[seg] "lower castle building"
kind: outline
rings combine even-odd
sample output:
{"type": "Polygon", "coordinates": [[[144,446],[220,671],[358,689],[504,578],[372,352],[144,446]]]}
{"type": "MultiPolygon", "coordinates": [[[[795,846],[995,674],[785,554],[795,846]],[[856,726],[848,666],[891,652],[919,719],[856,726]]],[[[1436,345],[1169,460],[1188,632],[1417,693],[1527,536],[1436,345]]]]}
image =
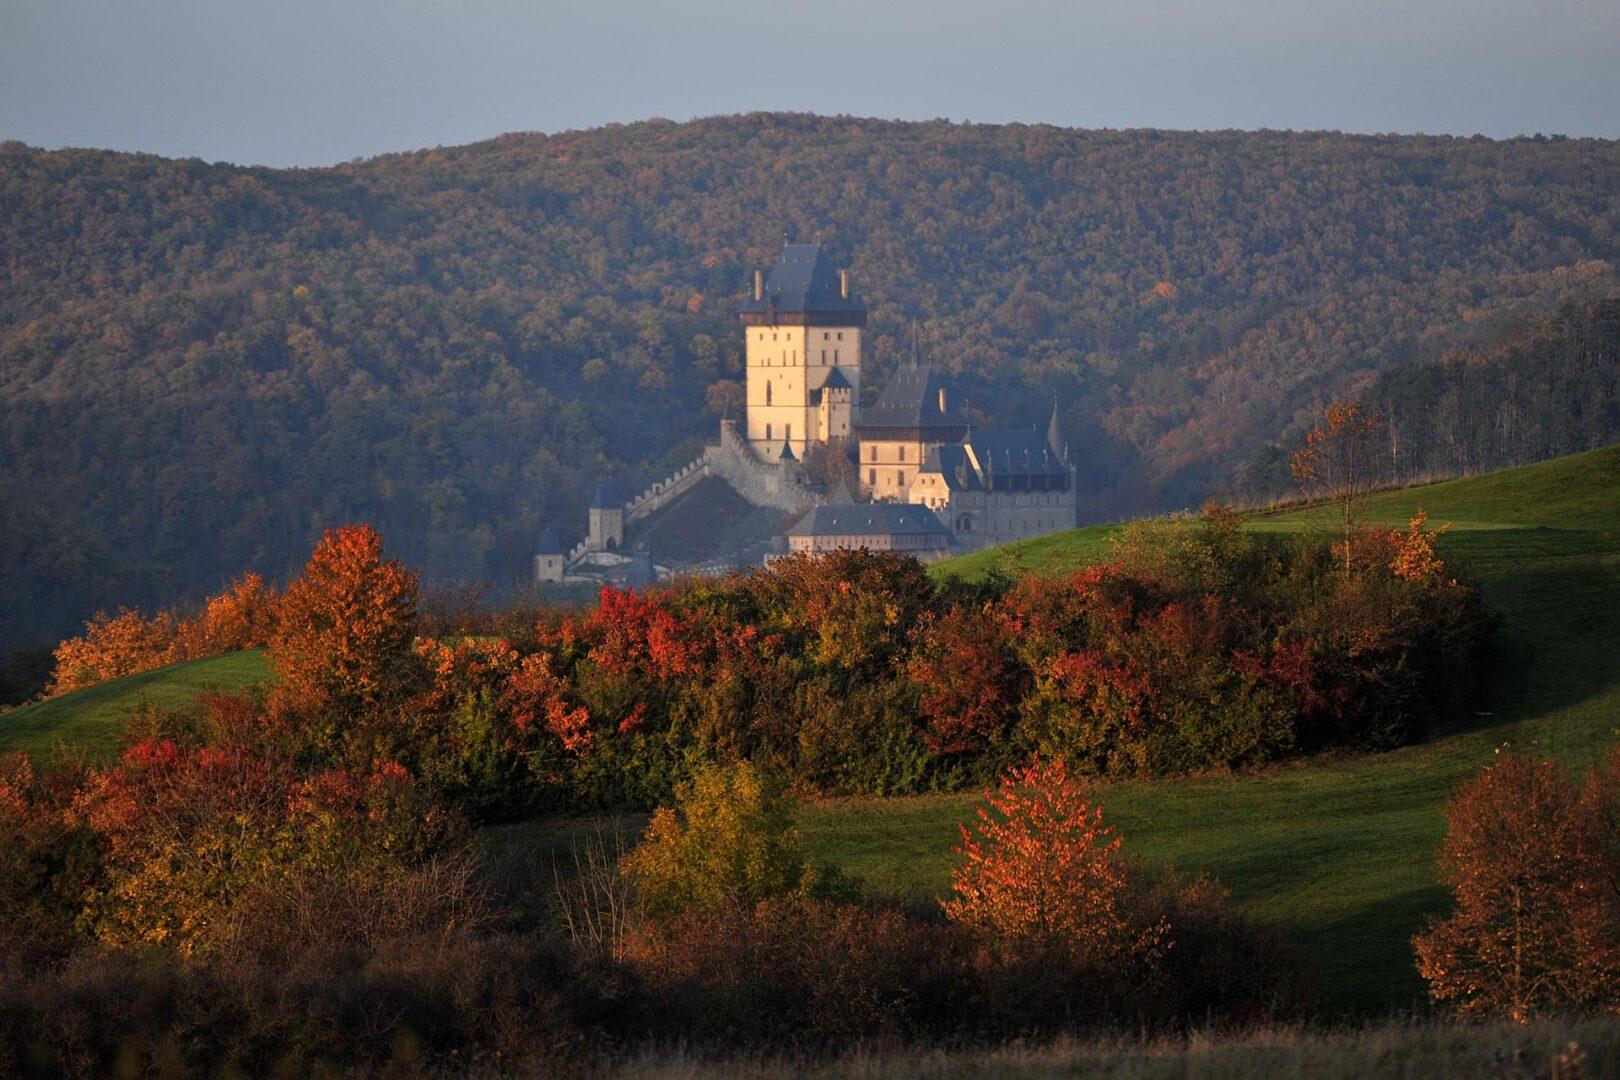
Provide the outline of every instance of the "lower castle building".
{"type": "Polygon", "coordinates": [[[1061,438],[1056,439],[1056,409],[1051,429],[1045,438],[1035,431],[990,429],[971,432],[962,443],[935,445],[909,487],[909,499],[934,511],[948,527],[958,550],[969,551],[1073,528],[1078,524],[1078,503],[1073,470],[1061,438]]]}
{"type": "Polygon", "coordinates": [[[951,533],[932,510],[923,506],[882,502],[855,503],[841,486],[828,502],[814,507],[790,528],[786,535],[788,552],[810,554],[838,550],[898,551],[927,562],[953,553],[951,533]]]}

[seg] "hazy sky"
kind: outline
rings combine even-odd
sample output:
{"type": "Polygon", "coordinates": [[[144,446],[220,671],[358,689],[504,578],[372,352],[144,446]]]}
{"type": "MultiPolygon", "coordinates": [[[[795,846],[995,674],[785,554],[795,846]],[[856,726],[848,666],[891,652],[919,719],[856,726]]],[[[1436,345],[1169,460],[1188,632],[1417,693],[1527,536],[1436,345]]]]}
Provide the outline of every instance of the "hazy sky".
{"type": "Polygon", "coordinates": [[[552,131],[660,116],[676,119],[765,108],[891,117],[1043,122],[1084,127],[1297,128],[1505,135],[1536,132],[1620,137],[1620,0],[1127,0],[933,0],[750,0],[595,0],[565,3],[528,0],[0,0],[0,136],[45,146],[97,146],[266,164],[323,164],[385,151],[467,142],[514,130],[552,131]]]}

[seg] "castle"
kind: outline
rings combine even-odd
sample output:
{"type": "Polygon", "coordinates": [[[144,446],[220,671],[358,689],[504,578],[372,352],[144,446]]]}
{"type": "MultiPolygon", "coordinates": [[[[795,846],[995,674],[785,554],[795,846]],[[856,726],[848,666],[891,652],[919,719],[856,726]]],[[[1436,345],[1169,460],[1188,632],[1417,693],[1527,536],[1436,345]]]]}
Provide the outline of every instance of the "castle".
{"type": "Polygon", "coordinates": [[[1055,405],[1046,429],[975,429],[957,409],[942,378],[914,359],[898,368],[879,397],[866,409],[861,406],[862,338],[868,315],[847,270],[836,270],[817,244],[787,244],[769,273],[755,271],[750,296],[737,308],[745,339],[745,410],[743,420],[722,419],[719,442],[686,467],[625,503],[600,487],[589,511],[589,531],[581,544],[564,553],[551,530],[535,559],[536,581],[560,581],[572,576],[609,576],[634,560],[640,577],[656,571],[644,549],[623,556],[627,528],[686,497],[710,477],[722,480],[748,503],[802,513],[786,542],[796,551],[851,545],[906,548],[926,533],[928,554],[970,550],[1070,528],[1079,520],[1075,470],[1055,405]],[[842,452],[852,460],[869,503],[913,507],[909,512],[841,512],[861,505],[842,490],[831,498],[804,485],[799,474],[805,456],[812,453],[842,452]],[[904,532],[878,534],[871,530],[887,522],[904,532]]]}

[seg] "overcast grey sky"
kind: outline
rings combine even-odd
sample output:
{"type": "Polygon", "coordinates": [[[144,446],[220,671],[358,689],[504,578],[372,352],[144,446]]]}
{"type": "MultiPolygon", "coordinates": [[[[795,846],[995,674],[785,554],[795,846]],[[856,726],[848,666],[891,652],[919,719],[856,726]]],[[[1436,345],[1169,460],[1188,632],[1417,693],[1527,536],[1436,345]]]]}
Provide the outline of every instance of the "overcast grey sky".
{"type": "Polygon", "coordinates": [[[324,164],[385,151],[463,143],[514,130],[554,131],[662,115],[671,119],[762,109],[912,118],[1044,122],[1083,127],[1246,128],[1620,136],[1620,0],[1208,0],[980,0],[798,0],[789,4],[758,0],[594,0],[584,3],[496,0],[0,0],[0,136],[45,146],[96,146],[264,164],[324,164]]]}

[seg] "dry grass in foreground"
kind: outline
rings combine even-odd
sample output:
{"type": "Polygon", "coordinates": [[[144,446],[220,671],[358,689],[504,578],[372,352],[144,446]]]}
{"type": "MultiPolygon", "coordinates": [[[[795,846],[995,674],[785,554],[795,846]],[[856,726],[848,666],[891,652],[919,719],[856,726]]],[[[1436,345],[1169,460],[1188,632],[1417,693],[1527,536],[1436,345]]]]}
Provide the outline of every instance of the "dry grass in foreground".
{"type": "Polygon", "coordinates": [[[911,1078],[1008,1077],[1021,1078],[1082,1077],[1115,1080],[1256,1080],[1261,1077],[1360,1080],[1364,1078],[1479,1078],[1483,1080],[1589,1080],[1620,1075],[1620,1017],[1589,1020],[1547,1021],[1526,1025],[1454,1025],[1437,1022],[1390,1022],[1369,1027],[1334,1029],[1285,1027],[1232,1035],[1194,1033],[1187,1037],[1150,1040],[1065,1040],[1039,1045],[1014,1044],[989,1049],[876,1049],[825,1062],[781,1058],[713,1059],[682,1050],[648,1050],[623,1062],[611,1075],[639,1080],[679,1080],[714,1077],[737,1080],[791,1075],[868,1080],[911,1078]]]}

